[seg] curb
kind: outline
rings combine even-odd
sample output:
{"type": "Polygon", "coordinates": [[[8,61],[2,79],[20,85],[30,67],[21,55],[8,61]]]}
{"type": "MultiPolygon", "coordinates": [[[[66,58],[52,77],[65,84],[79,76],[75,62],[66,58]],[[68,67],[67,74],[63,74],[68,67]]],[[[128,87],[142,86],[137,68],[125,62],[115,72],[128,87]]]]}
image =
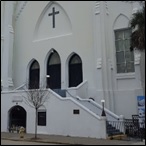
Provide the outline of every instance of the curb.
{"type": "MultiPolygon", "coordinates": [[[[36,140],[32,140],[31,138],[9,138],[1,137],[1,141],[3,139],[4,140],[19,141],[33,142],[31,143],[35,142],[42,143],[50,143],[62,145],[73,145],[77,146],[84,145],[84,146],[88,144],[83,143],[79,143],[75,142],[74,141],[70,143],[68,142],[53,141],[49,140],[51,141],[47,140],[40,140],[42,139],[38,140],[40,139],[36,140]]],[[[135,142],[131,144],[128,145],[143,145],[144,147],[145,140],[143,141],[141,142],[143,143],[139,142],[135,142]]],[[[115,140],[121,140],[119,139],[112,139],[115,140]]],[[[110,142],[110,139],[106,139],[109,140],[110,142]]],[[[99,145],[98,143],[97,145],[99,145]]]]}
{"type": "MultiPolygon", "coordinates": [[[[52,143],[66,145],[76,145],[73,143],[66,143],[62,142],[48,141],[37,140],[25,139],[18,139],[6,138],[2,137],[1,139],[15,141],[22,141],[33,142],[46,143],[52,143]]],[[[76,144],[79,145],[81,144],[76,144]]]]}

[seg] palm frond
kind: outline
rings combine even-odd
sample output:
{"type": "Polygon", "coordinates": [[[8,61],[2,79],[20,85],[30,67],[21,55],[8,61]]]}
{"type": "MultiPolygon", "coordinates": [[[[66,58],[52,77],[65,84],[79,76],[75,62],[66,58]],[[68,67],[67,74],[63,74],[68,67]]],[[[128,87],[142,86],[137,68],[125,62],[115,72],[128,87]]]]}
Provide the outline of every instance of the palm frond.
{"type": "Polygon", "coordinates": [[[143,6],[142,10],[141,10],[134,14],[133,15],[132,19],[130,21],[130,27],[132,28],[131,41],[131,45],[130,49],[132,52],[133,48],[136,48],[140,50],[145,50],[145,26],[146,28],[145,21],[145,6],[143,6]]]}

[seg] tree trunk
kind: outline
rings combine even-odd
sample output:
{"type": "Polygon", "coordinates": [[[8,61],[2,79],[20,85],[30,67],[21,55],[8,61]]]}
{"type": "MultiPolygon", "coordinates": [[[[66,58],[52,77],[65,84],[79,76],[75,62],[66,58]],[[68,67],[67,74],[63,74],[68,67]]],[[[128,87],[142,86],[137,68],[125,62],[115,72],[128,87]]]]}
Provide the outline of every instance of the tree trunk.
{"type": "Polygon", "coordinates": [[[37,121],[38,123],[37,114],[37,108],[35,108],[36,113],[35,111],[36,115],[35,126],[35,139],[37,139],[37,121]]]}
{"type": "Polygon", "coordinates": [[[144,50],[139,53],[141,53],[140,62],[140,68],[141,78],[141,82],[143,90],[143,94],[145,97],[145,50],[144,50]]]}

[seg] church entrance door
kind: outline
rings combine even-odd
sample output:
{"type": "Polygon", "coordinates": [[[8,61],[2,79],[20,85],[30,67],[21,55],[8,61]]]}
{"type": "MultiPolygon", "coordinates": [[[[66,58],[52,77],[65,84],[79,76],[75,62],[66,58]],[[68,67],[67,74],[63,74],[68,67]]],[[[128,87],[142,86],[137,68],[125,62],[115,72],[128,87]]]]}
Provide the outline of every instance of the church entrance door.
{"type": "Polygon", "coordinates": [[[57,52],[55,50],[49,57],[47,64],[47,75],[51,76],[48,78],[47,79],[47,87],[53,89],[61,89],[61,65],[60,58],[57,52]]]}
{"type": "Polygon", "coordinates": [[[75,87],[79,85],[83,80],[82,67],[82,62],[80,58],[77,54],[74,54],[71,58],[69,62],[69,87],[75,87]]]}
{"type": "Polygon", "coordinates": [[[22,127],[26,128],[26,114],[27,116],[25,109],[23,107],[19,106],[15,106],[11,108],[9,112],[9,128],[12,128],[12,126],[14,130],[21,126],[24,126],[22,127]]]}

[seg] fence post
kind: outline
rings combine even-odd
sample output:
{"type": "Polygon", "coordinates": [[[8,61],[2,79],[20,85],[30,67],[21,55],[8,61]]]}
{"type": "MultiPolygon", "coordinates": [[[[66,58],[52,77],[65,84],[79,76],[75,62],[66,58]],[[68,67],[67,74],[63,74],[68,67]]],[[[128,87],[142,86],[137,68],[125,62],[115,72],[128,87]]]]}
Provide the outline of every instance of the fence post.
{"type": "Polygon", "coordinates": [[[101,130],[102,134],[101,138],[106,139],[107,138],[106,127],[106,116],[101,116],[101,120],[100,123],[101,121],[100,127],[101,125],[101,130]]]}
{"type": "Polygon", "coordinates": [[[125,129],[124,116],[122,115],[119,116],[119,120],[120,122],[122,127],[121,131],[125,134],[125,129]]]}

